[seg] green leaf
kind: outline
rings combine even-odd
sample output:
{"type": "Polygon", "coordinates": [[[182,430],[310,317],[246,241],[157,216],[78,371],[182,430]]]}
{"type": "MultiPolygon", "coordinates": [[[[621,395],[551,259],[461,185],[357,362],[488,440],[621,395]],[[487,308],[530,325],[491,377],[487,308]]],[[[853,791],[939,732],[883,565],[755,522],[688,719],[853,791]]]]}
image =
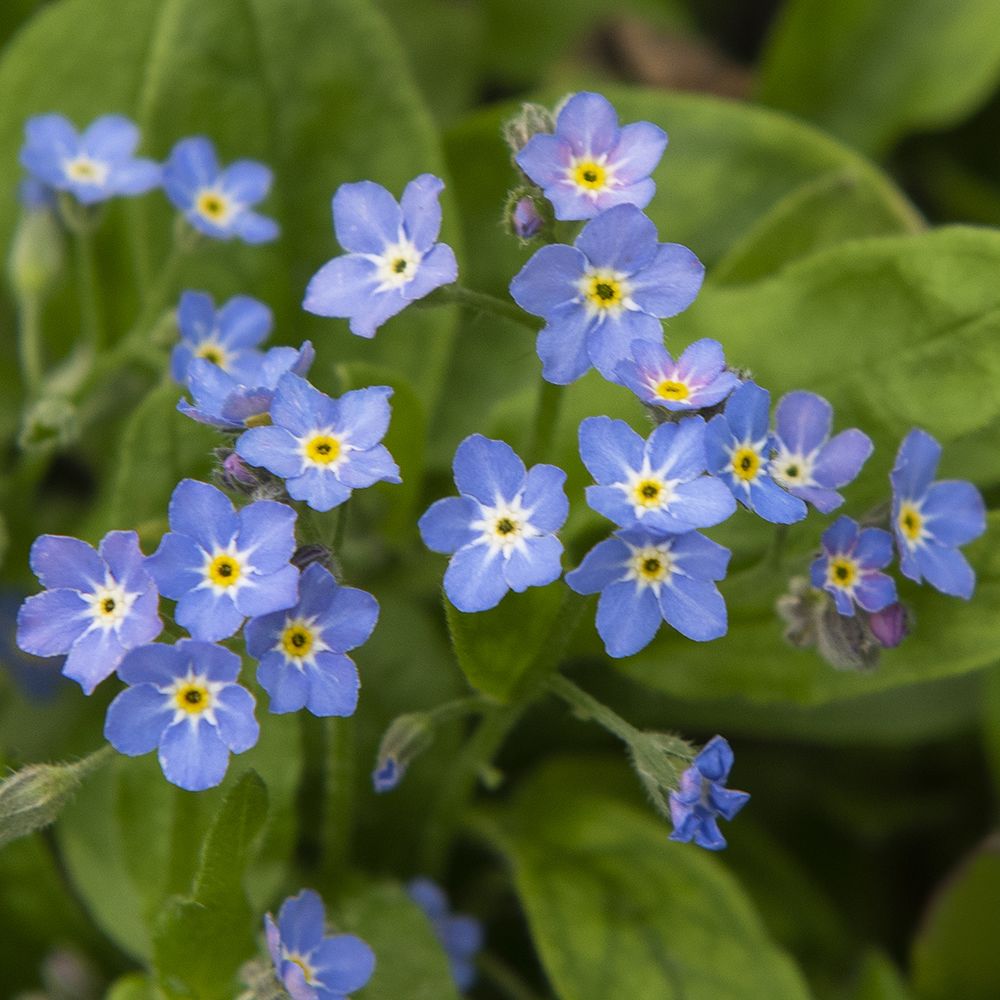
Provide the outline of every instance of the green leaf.
{"type": "Polygon", "coordinates": [[[891,960],[881,952],[872,950],[866,954],[860,972],[856,991],[851,1000],[912,1000],[912,995],[903,980],[899,971],[891,960]]]}
{"type": "Polygon", "coordinates": [[[579,620],[584,601],[559,583],[545,587],[528,589],[522,593],[510,593],[492,610],[472,614],[459,611],[446,598],[445,610],[456,656],[469,682],[480,691],[504,703],[514,702],[534,692],[559,665],[562,652],[579,620]]]}
{"type": "Polygon", "coordinates": [[[966,1000],[991,1000],[1000,994],[1000,952],[996,945],[996,925],[997,901],[1000,897],[1000,838],[993,836],[942,885],[924,917],[922,926],[914,942],[912,956],[914,994],[921,1000],[947,1000],[959,996],[966,1000]]]}
{"type": "Polygon", "coordinates": [[[146,976],[138,973],[133,973],[122,977],[114,982],[105,996],[105,1000],[157,1000],[158,994],[154,985],[146,976]]]}
{"type": "Polygon", "coordinates": [[[791,960],[773,944],[743,890],[717,859],[693,846],[668,843],[668,827],[643,809],[604,791],[590,760],[562,760],[548,763],[521,785],[510,807],[482,818],[478,826],[508,856],[539,954],[556,993],[563,1000],[590,1000],[595,997],[655,997],[659,1000],[805,1000],[809,992],[791,960]]]}
{"type": "Polygon", "coordinates": [[[974,110],[995,88],[1000,70],[1000,37],[995,29],[996,8],[992,0],[955,0],[946,4],[931,0],[913,0],[903,4],[890,0],[846,0],[833,4],[818,0],[791,0],[784,8],[763,58],[759,97],[767,103],[812,120],[844,140],[871,154],[882,154],[905,133],[918,129],[929,130],[956,122],[974,110]]]}
{"type": "Polygon", "coordinates": [[[160,981],[169,990],[206,999],[232,997],[234,976],[240,965],[254,954],[259,921],[246,898],[244,877],[250,858],[251,848],[267,814],[268,799],[266,786],[255,771],[246,771],[226,795],[208,833],[189,897],[174,898],[163,912],[154,936],[155,963],[160,981]]]}

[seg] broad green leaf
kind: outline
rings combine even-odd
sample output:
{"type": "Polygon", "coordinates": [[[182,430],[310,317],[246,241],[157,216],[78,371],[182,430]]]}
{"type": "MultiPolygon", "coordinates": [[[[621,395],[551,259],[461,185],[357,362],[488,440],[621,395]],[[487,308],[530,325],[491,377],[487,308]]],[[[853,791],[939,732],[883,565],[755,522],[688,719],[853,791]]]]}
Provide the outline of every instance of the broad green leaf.
{"type": "Polygon", "coordinates": [[[602,790],[591,761],[562,759],[547,764],[521,784],[510,806],[481,817],[477,826],[508,857],[538,952],[555,991],[562,1000],[617,996],[694,1000],[805,1000],[809,993],[795,966],[771,940],[741,887],[716,858],[693,846],[668,843],[669,828],[646,810],[602,790]]]}
{"type": "Polygon", "coordinates": [[[115,981],[106,994],[105,1000],[157,1000],[158,994],[154,985],[146,976],[136,973],[132,973],[115,981]]]}
{"type": "Polygon", "coordinates": [[[888,957],[879,951],[872,951],[866,953],[859,975],[856,991],[851,1000],[912,1000],[912,994],[905,984],[898,969],[888,957]]]}
{"type": "Polygon", "coordinates": [[[1000,994],[1000,952],[996,946],[997,902],[1000,897],[1000,838],[993,836],[942,885],[929,907],[913,946],[912,961],[914,994],[920,1000],[948,1000],[959,995],[965,1000],[991,1000],[1000,994]]]}
{"type": "Polygon", "coordinates": [[[892,0],[846,0],[833,4],[818,0],[792,0],[784,8],[763,58],[759,97],[765,102],[810,119],[863,151],[880,155],[908,131],[946,126],[963,118],[988,97],[1000,77],[1000,38],[996,30],[996,6],[989,0],[956,0],[946,3],[924,0],[899,3],[892,0]]]}
{"type": "Polygon", "coordinates": [[[268,807],[266,786],[255,771],[246,771],[225,796],[205,840],[189,896],[173,898],[162,913],[154,936],[155,964],[162,986],[171,991],[200,998],[226,1000],[233,995],[234,977],[240,965],[254,954],[259,921],[247,900],[243,882],[252,846],[265,820],[268,807]]]}

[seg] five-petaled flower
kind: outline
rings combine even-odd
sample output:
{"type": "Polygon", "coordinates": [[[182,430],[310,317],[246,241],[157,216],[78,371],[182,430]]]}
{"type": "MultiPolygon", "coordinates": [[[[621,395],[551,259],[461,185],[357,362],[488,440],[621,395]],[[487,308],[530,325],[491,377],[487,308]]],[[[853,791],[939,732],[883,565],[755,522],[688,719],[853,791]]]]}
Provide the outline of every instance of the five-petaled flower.
{"type": "Polygon", "coordinates": [[[118,195],[139,195],[161,184],[162,172],[160,165],[151,160],[134,157],[141,136],[134,122],[118,114],[98,117],[81,135],[65,117],[57,114],[46,114],[30,118],[26,124],[26,141],[20,152],[20,162],[34,178],[50,189],[69,192],[82,204],[94,204],[118,195]]]}
{"type": "Polygon", "coordinates": [[[644,403],[674,411],[690,411],[715,406],[727,397],[740,383],[739,376],[727,369],[721,343],[707,338],[691,343],[675,361],[661,343],[636,340],[630,347],[632,357],[621,362],[615,368],[615,379],[632,390],[644,403]]]}
{"type": "Polygon", "coordinates": [[[975,573],[957,547],[972,541],[985,531],[985,508],[982,496],[970,482],[955,480],[933,481],[941,455],[941,446],[931,435],[914,427],[902,442],[891,475],[893,491],[892,520],[903,574],[918,583],[925,579],[942,593],[970,599],[975,588],[975,573]]]}
{"type": "Polygon", "coordinates": [[[441,224],[440,193],[445,184],[432,174],[422,174],[407,184],[399,204],[385,187],[371,181],[344,184],[336,191],[332,203],[334,227],[338,241],[347,253],[331,260],[314,275],[307,288],[303,308],[318,315],[350,319],[350,332],[370,339],[384,322],[438,287],[454,282],[457,277],[457,263],[451,246],[437,242],[441,224]]]}
{"type": "Polygon", "coordinates": [[[302,378],[292,373],[282,376],[270,406],[271,426],[252,427],[237,440],[236,451],[246,461],[286,480],[286,490],[293,499],[304,501],[315,510],[327,511],[347,500],[355,488],[367,487],[381,481],[401,483],[398,467],[381,441],[388,428],[391,412],[389,401],[393,389],[384,385],[350,391],[335,399],[319,391],[302,378]]]}
{"type": "Polygon", "coordinates": [[[444,590],[454,606],[464,612],[484,611],[497,605],[509,589],[520,593],[531,586],[545,586],[560,577],[562,545],[555,534],[563,525],[568,513],[568,501],[564,489],[566,473],[553,465],[539,464],[526,471],[524,463],[506,443],[474,434],[459,444],[452,467],[460,496],[437,500],[421,517],[418,526],[425,544],[433,551],[453,554],[444,578],[444,590]]]}
{"type": "Polygon", "coordinates": [[[293,1000],[345,1000],[347,994],[364,987],[374,973],[375,957],[371,947],[357,936],[348,934],[325,936],[325,917],[322,899],[314,890],[302,890],[298,895],[284,900],[276,922],[270,913],[266,914],[264,923],[267,943],[277,977],[293,1000]]]}
{"type": "Polygon", "coordinates": [[[167,196],[195,229],[213,238],[226,239],[237,237],[251,244],[266,243],[279,237],[279,227],[274,220],[254,212],[252,207],[266,197],[272,182],[272,172],[266,165],[250,160],[237,160],[224,169],[219,165],[213,143],[205,137],[193,137],[182,140],[175,145],[163,170],[163,184],[167,196]]]}
{"type": "Polygon", "coordinates": [[[697,528],[715,525],[729,517],[736,509],[736,502],[724,483],[705,475],[706,465],[704,443],[705,421],[700,417],[688,417],[677,423],[661,424],[645,441],[623,421],[601,416],[584,419],[579,428],[580,457],[598,483],[586,489],[587,504],[623,528],[640,527],[654,534],[684,533],[697,528]]]}
{"type": "Polygon", "coordinates": [[[814,505],[822,513],[828,513],[840,506],[845,500],[835,489],[854,481],[874,447],[869,437],[858,429],[847,429],[830,439],[833,411],[829,402],[812,392],[794,391],[783,396],[776,407],[770,474],[776,482],[794,496],[814,505]]]}
{"type": "Polygon", "coordinates": [[[460,991],[468,990],[476,980],[476,968],[475,959],[483,944],[483,934],[481,922],[466,914],[452,913],[447,896],[438,884],[426,877],[419,877],[411,880],[406,886],[410,897],[427,915],[448,959],[453,979],[460,991]]]}
{"type": "Polygon", "coordinates": [[[259,734],[252,694],[237,682],[241,664],[239,656],[219,645],[183,638],[175,646],[154,643],[132,650],[118,668],[119,677],[129,685],[109,706],[104,729],[105,736],[118,751],[129,756],[143,755],[157,748],[160,765],[167,780],[188,791],[199,791],[219,785],[225,776],[230,752],[239,754],[256,745],[259,734]]]}
{"type": "Polygon", "coordinates": [[[174,490],[168,510],[171,531],[164,536],[158,549],[145,563],[164,595],[177,601],[175,620],[197,639],[213,642],[235,634],[246,617],[254,617],[293,607],[298,599],[299,570],[288,562],[295,549],[295,512],[290,506],[269,500],[256,501],[236,511],[221,490],[205,483],[185,478],[174,490]]]}
{"type": "Polygon", "coordinates": [[[185,291],[181,296],[177,311],[177,323],[181,340],[173,349],[171,359],[171,376],[180,384],[186,383],[191,362],[197,357],[216,365],[239,382],[254,378],[264,355],[255,349],[269,334],[273,321],[271,310],[258,300],[246,295],[234,296],[216,310],[211,296],[205,292],[185,291]]]}
{"type": "Polygon", "coordinates": [[[634,205],[619,205],[592,219],[583,229],[572,246],[552,243],[537,251],[510,283],[510,294],[525,311],[544,318],[547,323],[537,337],[537,352],[543,364],[543,378],[555,384],[571,384],[592,366],[613,381],[618,364],[629,358],[634,340],[662,343],[661,318],[673,316],[687,308],[699,293],[705,271],[701,263],[687,247],[672,243],[658,243],[655,225],[634,205]]]}
{"type": "Polygon", "coordinates": [[[725,577],[731,552],[697,532],[662,537],[640,529],[619,530],[588,552],[580,566],[565,575],[567,584],[579,594],[600,593],[596,625],[610,657],[628,656],[644,648],[653,638],[663,620],[685,636],[696,641],[708,641],[723,636],[727,629],[726,605],[714,582],[725,577]]]}
{"type": "Polygon", "coordinates": [[[668,839],[685,843],[693,841],[698,845],[709,850],[722,850],[727,843],[718,826],[717,816],[731,821],[751,797],[749,793],[724,787],[735,758],[728,743],[722,736],[715,736],[695,757],[691,766],[682,774],[678,790],[670,793],[670,808],[674,829],[668,839]]]}
{"type": "Polygon", "coordinates": [[[774,482],[769,473],[769,454],[772,442],[768,430],[770,394],[752,382],[745,382],[734,391],[727,401],[724,412],[713,417],[707,425],[705,439],[708,471],[724,481],[738,501],[768,522],[783,524],[791,523],[804,519],[808,510],[803,500],[791,495],[774,482]]]}
{"type": "Polygon", "coordinates": [[[135,531],[111,531],[104,537],[97,550],[77,538],[44,534],[34,541],[29,558],[32,569],[47,591],[28,598],[17,613],[17,644],[26,652],[42,657],[68,654],[62,672],[79,683],[87,695],[116,668],[129,649],[157,638],[163,627],[157,612],[159,593],[145,566],[135,531]]]}
{"type": "Polygon", "coordinates": [[[247,623],[244,631],[248,653],[259,661],[257,680],[270,696],[270,712],[277,714],[298,711],[304,707],[317,716],[351,716],[356,709],[360,684],[357,668],[346,652],[364,643],[372,633],[378,616],[378,605],[374,597],[364,591],[339,585],[330,573],[318,563],[312,563],[302,572],[299,585],[300,600],[293,608],[254,618],[247,623]]]}
{"type": "Polygon", "coordinates": [[[619,204],[630,204],[642,209],[649,203],[655,192],[655,183],[649,176],[659,162],[667,145],[668,135],[656,125],[644,121],[620,127],[614,107],[603,96],[595,93],[581,92],[572,96],[560,109],[553,134],[535,133],[514,159],[527,176],[541,187],[555,209],[556,218],[562,220],[580,220],[593,218],[601,212],[619,204]]]}
{"type": "Polygon", "coordinates": [[[812,585],[825,590],[833,596],[838,612],[843,615],[854,616],[854,603],[867,612],[879,612],[896,601],[896,589],[894,579],[879,571],[892,561],[892,537],[890,533],[877,527],[860,530],[857,522],[846,516],[840,516],[822,535],[823,553],[811,564],[812,585]]]}

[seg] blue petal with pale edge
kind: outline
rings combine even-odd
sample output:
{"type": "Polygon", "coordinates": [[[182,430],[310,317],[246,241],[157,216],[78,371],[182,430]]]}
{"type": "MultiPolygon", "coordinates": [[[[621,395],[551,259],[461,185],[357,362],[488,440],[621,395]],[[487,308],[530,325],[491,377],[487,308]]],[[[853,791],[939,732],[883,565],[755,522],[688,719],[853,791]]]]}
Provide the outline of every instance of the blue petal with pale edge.
{"type": "Polygon", "coordinates": [[[874,446],[870,438],[859,429],[848,429],[836,435],[822,447],[813,467],[813,477],[821,485],[829,488],[843,486],[854,480],[873,451],[874,446]]]}
{"type": "Polygon", "coordinates": [[[259,683],[269,696],[269,711],[273,714],[283,714],[298,711],[305,707],[309,694],[309,682],[304,671],[286,658],[283,653],[275,651],[263,654],[250,652],[260,660],[256,676],[259,683]]]}
{"type": "Polygon", "coordinates": [[[238,455],[251,465],[264,468],[282,478],[289,478],[301,474],[304,464],[296,438],[282,427],[276,426],[250,428],[239,437],[236,443],[235,450],[238,455]]]}
{"type": "Polygon", "coordinates": [[[113,673],[126,653],[114,630],[96,628],[81,637],[71,648],[62,669],[64,675],[78,682],[86,695],[91,694],[98,684],[113,673]]]}
{"type": "Polygon", "coordinates": [[[347,717],[353,715],[357,707],[360,683],[357,667],[349,657],[340,653],[322,652],[316,655],[315,665],[307,665],[306,670],[309,687],[306,707],[313,714],[320,717],[347,717]]]}
{"type": "Polygon", "coordinates": [[[160,592],[168,598],[176,600],[201,583],[204,578],[203,567],[205,554],[195,541],[186,535],[175,532],[168,532],[162,539],[156,552],[145,560],[145,567],[154,580],[160,592]]]}
{"type": "Polygon", "coordinates": [[[400,207],[387,189],[377,183],[366,181],[342,184],[334,194],[332,205],[335,232],[339,243],[348,252],[382,255],[387,246],[399,240],[403,218],[400,207]]]}
{"type": "MultiPolygon", "coordinates": [[[[912,555],[918,570],[930,584],[943,593],[969,600],[972,596],[975,586],[975,573],[963,555],[957,549],[944,547],[932,543],[919,546],[912,555]]],[[[902,567],[905,574],[911,576],[906,571],[905,560],[902,567]]]]}
{"type": "Polygon", "coordinates": [[[578,433],[580,457],[597,483],[608,485],[624,481],[632,471],[642,468],[644,449],[643,438],[624,421],[604,416],[587,417],[581,422],[578,433]]]}
{"type": "Polygon", "coordinates": [[[750,484],[748,506],[761,518],[772,523],[783,524],[794,523],[804,519],[808,512],[805,503],[799,498],[791,495],[768,478],[762,477],[750,484]]]}
{"type": "Polygon", "coordinates": [[[829,436],[832,425],[833,410],[828,401],[814,393],[799,390],[785,394],[778,402],[775,412],[776,435],[789,451],[795,454],[809,455],[818,448],[829,436]]]}
{"type": "Polygon", "coordinates": [[[745,382],[734,391],[725,405],[724,418],[734,439],[740,442],[747,441],[756,442],[767,439],[770,399],[769,392],[752,382],[745,382]]]}
{"type": "Polygon", "coordinates": [[[979,537],[986,530],[986,516],[983,498],[978,489],[967,481],[942,480],[934,483],[929,487],[921,511],[926,519],[925,527],[935,541],[946,546],[956,546],[965,544],[979,537]]]}
{"type": "Polygon", "coordinates": [[[45,588],[67,588],[88,592],[104,582],[106,568],[103,561],[93,547],[79,539],[68,536],[46,534],[38,537],[32,544],[29,557],[31,569],[45,588]]]}
{"type": "Polygon", "coordinates": [[[530,512],[529,521],[535,527],[546,532],[554,532],[559,530],[565,522],[569,511],[569,502],[564,489],[566,474],[561,468],[547,464],[538,464],[528,470],[522,495],[522,503],[525,509],[530,512]]]}
{"type": "Polygon", "coordinates": [[[579,305],[580,295],[578,285],[587,263],[584,254],[576,248],[561,244],[552,244],[541,248],[532,256],[510,283],[510,294],[520,307],[531,314],[548,318],[561,308],[571,304],[579,305]]]}
{"type": "Polygon", "coordinates": [[[621,204],[611,208],[592,219],[585,225],[575,242],[574,246],[584,254],[591,265],[597,268],[608,268],[631,276],[653,263],[658,251],[656,225],[638,208],[631,204],[621,204]]]}
{"type": "Polygon", "coordinates": [[[435,242],[440,231],[442,216],[440,201],[440,194],[445,185],[441,179],[430,173],[420,175],[409,182],[404,189],[400,203],[403,225],[411,241],[420,253],[425,253],[435,242]]]}
{"type": "Polygon", "coordinates": [[[704,266],[690,248],[674,243],[658,244],[655,258],[636,275],[633,281],[632,299],[643,311],[660,318],[668,318],[676,315],[688,308],[695,300],[703,284],[705,271],[704,266]]]}
{"type": "Polygon", "coordinates": [[[295,605],[298,599],[299,570],[294,565],[287,565],[275,572],[262,575],[254,575],[251,585],[239,589],[234,598],[235,606],[242,615],[253,617],[289,608],[295,605]]]}
{"type": "Polygon", "coordinates": [[[283,903],[278,916],[278,925],[282,944],[288,951],[307,954],[315,949],[321,942],[323,938],[325,915],[322,900],[315,891],[306,889],[283,903]]]}
{"type": "Polygon", "coordinates": [[[286,482],[286,489],[291,498],[306,502],[312,509],[322,512],[328,511],[341,504],[351,496],[351,488],[340,482],[333,470],[314,467],[307,467],[301,475],[289,478],[286,482]]]}
{"type": "Polygon", "coordinates": [[[18,647],[32,655],[46,657],[65,654],[89,626],[93,618],[90,606],[76,589],[58,588],[28,597],[18,610],[16,639],[18,647]]]}
{"type": "Polygon", "coordinates": [[[614,382],[614,373],[619,364],[630,356],[631,346],[635,341],[640,340],[656,343],[662,339],[662,328],[659,320],[643,312],[625,310],[618,317],[608,316],[603,322],[593,321],[587,329],[587,349],[591,362],[606,379],[614,382]]]}
{"type": "MultiPolygon", "coordinates": [[[[379,611],[378,601],[370,594],[357,588],[339,586],[334,580],[335,589],[324,615],[317,623],[324,640],[335,652],[343,653],[362,645],[371,635],[377,622],[379,611]]],[[[318,574],[311,574],[303,579],[303,592],[306,593],[306,586],[312,586],[318,574]]],[[[332,580],[327,572],[317,565],[317,569],[332,580]]],[[[303,603],[303,613],[309,613],[303,603]]]]}
{"type": "Polygon", "coordinates": [[[379,280],[377,266],[372,260],[359,254],[345,254],[332,259],[322,266],[313,276],[308,284],[302,305],[305,310],[314,314],[327,317],[349,318],[364,309],[379,280]]]}
{"type": "Polygon", "coordinates": [[[600,592],[612,583],[623,579],[630,556],[630,548],[617,537],[612,537],[599,543],[587,553],[579,567],[566,574],[566,583],[577,593],[586,595],[600,592]]]}
{"type": "Polygon", "coordinates": [[[679,423],[668,423],[658,426],[649,436],[645,449],[651,468],[667,479],[673,479],[685,482],[692,480],[706,471],[706,461],[704,440],[705,422],[700,416],[683,418],[679,423]]]}
{"type": "Polygon", "coordinates": [[[379,444],[365,450],[349,452],[343,464],[338,467],[336,475],[344,485],[353,489],[367,487],[379,482],[402,483],[399,468],[384,445],[379,444]]]}
{"type": "Polygon", "coordinates": [[[244,615],[236,609],[232,596],[227,592],[217,593],[211,588],[203,588],[188,591],[179,597],[174,616],[176,623],[185,628],[195,639],[212,642],[227,638],[236,633],[243,621],[244,615]]]}
{"type": "Polygon", "coordinates": [[[250,692],[238,684],[226,684],[216,695],[214,704],[215,714],[219,736],[233,753],[242,753],[256,745],[259,737],[259,727],[254,715],[255,699],[250,692]]]}
{"type": "Polygon", "coordinates": [[[536,351],[542,363],[542,375],[545,380],[557,385],[567,385],[581,377],[592,365],[588,342],[588,334],[594,323],[580,304],[568,303],[551,314],[548,323],[539,333],[536,340],[536,351]]]}
{"type": "Polygon", "coordinates": [[[246,561],[256,572],[264,574],[278,571],[287,565],[296,548],[295,528],[296,512],[286,504],[268,500],[259,500],[239,510],[239,531],[237,536],[238,550],[246,553],[246,561]]]}
{"type": "Polygon", "coordinates": [[[174,490],[168,506],[169,523],[172,531],[188,536],[208,552],[227,545],[237,532],[239,522],[231,502],[220,490],[209,484],[191,479],[184,479],[174,490]]]}
{"type": "Polygon", "coordinates": [[[878,612],[896,602],[897,594],[894,580],[886,574],[879,572],[864,573],[855,589],[854,596],[856,601],[861,608],[869,612],[878,612]]]}
{"type": "Polygon", "coordinates": [[[343,934],[326,938],[320,943],[311,957],[311,961],[316,969],[317,976],[324,984],[331,996],[338,997],[363,988],[372,976],[375,966],[375,956],[371,948],[362,940],[354,935],[343,934]]]}
{"type": "Polygon", "coordinates": [[[613,106],[602,94],[583,91],[573,95],[561,108],[556,123],[555,135],[569,143],[576,156],[598,155],[611,150],[618,139],[619,132],[617,115],[613,106]]]}
{"type": "Polygon", "coordinates": [[[941,446],[931,435],[918,428],[914,428],[907,435],[902,442],[897,455],[891,478],[895,494],[900,498],[913,500],[921,498],[927,490],[934,478],[941,455],[941,446]]]}

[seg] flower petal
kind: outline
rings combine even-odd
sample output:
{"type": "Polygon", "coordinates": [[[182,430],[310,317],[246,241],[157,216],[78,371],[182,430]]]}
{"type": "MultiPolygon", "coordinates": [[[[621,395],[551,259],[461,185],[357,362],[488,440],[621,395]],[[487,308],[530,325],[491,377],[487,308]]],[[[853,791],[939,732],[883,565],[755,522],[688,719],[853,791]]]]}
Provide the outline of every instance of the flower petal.
{"type": "Polygon", "coordinates": [[[399,205],[387,189],[374,182],[366,180],[359,182],[342,184],[335,193],[332,204],[335,231],[338,241],[344,249],[353,253],[382,254],[386,246],[397,242],[401,235],[403,216],[399,205]]]}
{"type": "Polygon", "coordinates": [[[402,195],[400,206],[403,224],[411,241],[419,252],[424,253],[436,242],[441,226],[442,212],[440,202],[440,193],[444,188],[444,181],[432,174],[426,173],[420,175],[408,183],[402,195]]]}
{"type": "Polygon", "coordinates": [[[487,610],[496,606],[507,592],[509,588],[503,574],[503,560],[499,553],[491,551],[487,545],[477,544],[459,549],[452,557],[444,576],[444,589],[451,603],[460,611],[475,612],[487,610]]]}
{"type": "Polygon", "coordinates": [[[217,786],[222,782],[228,766],[229,752],[214,727],[203,721],[192,723],[185,719],[170,726],[164,734],[159,749],[158,758],[165,777],[173,784],[190,791],[198,791],[217,786]]]}
{"type": "Polygon", "coordinates": [[[562,244],[553,244],[540,248],[526,263],[510,283],[510,293],[515,302],[524,310],[534,315],[548,318],[565,305],[578,302],[580,295],[578,285],[586,266],[586,259],[579,249],[562,244]]]}
{"type": "Polygon", "coordinates": [[[632,298],[643,311],[658,317],[665,318],[674,316],[688,308],[698,295],[704,279],[705,270],[703,265],[694,253],[685,246],[674,243],[658,244],[655,257],[634,279],[632,298]]]}
{"type": "MultiPolygon", "coordinates": [[[[804,391],[793,391],[782,396],[775,410],[776,435],[791,453],[808,456],[818,448],[829,436],[832,425],[833,409],[829,402],[815,393],[804,391]]],[[[823,485],[833,486],[838,484],[830,482],[823,485]]]]}
{"type": "Polygon", "coordinates": [[[608,268],[631,276],[654,262],[658,249],[656,226],[639,208],[631,204],[621,204],[611,208],[587,222],[573,245],[584,254],[591,265],[597,268],[608,268]]]}
{"type": "Polygon", "coordinates": [[[473,434],[463,440],[457,448],[453,462],[454,478],[460,493],[473,497],[486,505],[493,506],[500,502],[510,502],[523,488],[526,476],[524,463],[506,442],[486,438],[480,434],[473,434]]]}
{"type": "Polygon", "coordinates": [[[138,756],[152,751],[157,747],[164,732],[171,723],[174,712],[169,699],[152,684],[140,684],[128,688],[118,694],[108,708],[104,728],[104,736],[118,752],[131,756],[138,756]]]}
{"type": "Polygon", "coordinates": [[[978,489],[969,482],[953,480],[942,480],[932,484],[927,492],[926,499],[921,509],[927,520],[926,529],[938,543],[948,546],[963,545],[980,536],[986,529],[985,507],[983,498],[978,489]]]}
{"type": "Polygon", "coordinates": [[[448,497],[437,501],[423,514],[418,523],[418,528],[425,545],[434,552],[450,554],[473,542],[479,534],[470,528],[471,521],[479,517],[480,507],[478,502],[469,497],[448,497]]]}
{"type": "Polygon", "coordinates": [[[697,580],[687,576],[676,575],[671,577],[669,583],[661,588],[659,596],[659,606],[667,622],[680,633],[695,641],[709,641],[725,635],[728,628],[726,606],[721,594],[713,583],[703,580],[697,580]]]}
{"type": "Polygon", "coordinates": [[[504,578],[512,590],[519,593],[533,586],[544,586],[559,578],[562,573],[561,558],[563,547],[560,541],[553,535],[544,535],[524,540],[524,551],[516,547],[504,562],[503,569],[504,578]]]}
{"type": "Polygon", "coordinates": [[[360,682],[357,668],[353,661],[345,655],[331,652],[323,652],[316,655],[315,665],[307,665],[308,694],[306,706],[312,714],[322,717],[347,717],[353,715],[357,707],[360,682]]]}
{"type": "Polygon", "coordinates": [[[662,620],[662,615],[651,587],[638,587],[631,580],[611,584],[602,591],[599,599],[596,622],[598,632],[604,642],[608,655],[617,658],[632,655],[646,646],[654,637],[662,620]]]}

